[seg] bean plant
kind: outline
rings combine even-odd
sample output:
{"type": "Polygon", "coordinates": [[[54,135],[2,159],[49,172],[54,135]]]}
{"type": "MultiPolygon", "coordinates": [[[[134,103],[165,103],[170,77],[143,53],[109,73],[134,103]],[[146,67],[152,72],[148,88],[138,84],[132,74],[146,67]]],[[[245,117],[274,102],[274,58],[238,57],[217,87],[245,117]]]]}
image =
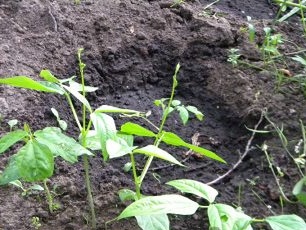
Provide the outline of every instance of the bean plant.
{"type": "Polygon", "coordinates": [[[165,124],[170,114],[177,111],[183,123],[187,123],[191,113],[201,121],[204,115],[194,106],[185,106],[179,101],[174,99],[175,90],[178,84],[177,75],[181,66],[177,64],[173,78],[173,84],[170,98],[156,100],[155,105],[160,106],[163,111],[160,124],[156,125],[148,119],[148,113],[109,105],[102,105],[94,110],[86,98],[87,94],[96,90],[98,88],[85,85],[84,70],[86,66],[82,61],[81,56],[83,49],[78,49],[78,59],[81,84],[75,81],[76,76],[66,79],[59,79],[48,70],[42,70],[40,76],[44,81],[37,81],[25,76],[17,76],[0,79],[1,84],[49,93],[58,94],[65,97],[70,107],[72,115],[80,133],[77,141],[65,134],[66,125],[60,118],[58,113],[54,108],[52,111],[61,127],[47,127],[40,130],[33,131],[28,124],[24,124],[24,128],[12,130],[0,138],[0,154],[4,153],[12,146],[18,142],[25,143],[10,160],[4,171],[0,176],[0,186],[19,180],[27,182],[43,182],[51,213],[54,207],[51,194],[47,185],[47,180],[52,177],[54,170],[55,158],[60,157],[70,163],[78,162],[78,157],[82,156],[89,205],[91,213],[91,229],[96,229],[96,219],[89,173],[89,157],[94,155],[93,151],[100,151],[104,161],[126,155],[130,155],[130,162],[136,191],[125,189],[119,191],[119,195],[122,200],[129,200],[134,201],[115,219],[118,220],[129,217],[136,217],[139,226],[145,230],[166,229],[170,228],[167,214],[190,215],[200,208],[207,208],[211,227],[222,229],[252,229],[250,223],[267,221],[274,230],[285,229],[305,229],[305,223],[301,218],[294,215],[273,217],[269,217],[263,220],[253,219],[246,215],[239,212],[227,205],[214,203],[217,194],[216,190],[200,182],[184,179],[167,182],[167,184],[184,192],[193,194],[206,199],[210,205],[203,206],[181,195],[175,194],[170,194],[158,196],[147,196],[141,193],[143,182],[154,159],[158,158],[179,166],[183,166],[182,162],[178,161],[174,156],[159,147],[162,142],[168,145],[176,147],[184,147],[212,159],[225,163],[221,157],[211,151],[189,143],[185,141],[176,134],[165,130],[165,124]],[[118,131],[112,114],[119,114],[126,117],[136,117],[146,120],[153,130],[132,122],[125,122],[118,131]],[[142,147],[133,145],[134,135],[153,139],[153,143],[142,147]],[[136,169],[136,157],[139,154],[146,156],[146,162],[142,170],[136,169]],[[81,107],[78,111],[74,101],[81,102],[81,107]]]}

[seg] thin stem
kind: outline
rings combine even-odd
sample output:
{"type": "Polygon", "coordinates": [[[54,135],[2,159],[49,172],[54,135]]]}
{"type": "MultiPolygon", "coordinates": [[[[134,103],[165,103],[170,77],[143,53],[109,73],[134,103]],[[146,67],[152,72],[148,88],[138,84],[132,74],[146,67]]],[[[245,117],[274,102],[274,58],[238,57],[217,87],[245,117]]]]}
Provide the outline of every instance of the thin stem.
{"type": "MultiPolygon", "coordinates": [[[[87,155],[83,155],[83,165],[85,172],[85,180],[87,192],[88,203],[90,208],[91,214],[91,225],[92,229],[96,229],[97,227],[95,210],[92,192],[89,171],[89,160],[87,155]]],[[[91,121],[89,121],[88,126],[87,128],[86,125],[86,107],[83,103],[82,108],[82,121],[83,125],[81,127],[81,136],[82,146],[86,148],[86,137],[91,125],[91,121]]],[[[83,53],[83,49],[79,49],[78,52],[78,58],[80,74],[82,87],[82,94],[84,98],[86,98],[85,85],[84,73],[84,69],[86,65],[82,62],[81,57],[82,51],[83,53]]]]}
{"type": "Polygon", "coordinates": [[[281,186],[278,178],[273,168],[273,165],[270,159],[270,157],[266,149],[263,149],[264,154],[265,153],[267,161],[268,161],[269,167],[270,168],[272,173],[274,177],[278,187],[281,194],[284,199],[285,200],[289,203],[297,203],[295,202],[294,202],[289,199],[288,199],[283,190],[281,186]]]}
{"type": "MultiPolygon", "coordinates": [[[[160,127],[155,139],[154,144],[156,146],[158,146],[159,140],[161,136],[163,131],[164,125],[167,119],[171,105],[172,102],[174,97],[175,89],[177,86],[177,82],[176,78],[180,67],[179,63],[176,67],[175,73],[174,73],[173,77],[173,81],[171,94],[167,107],[164,112],[163,115],[160,127]]],[[[143,181],[143,180],[146,175],[151,164],[154,158],[153,156],[150,156],[147,161],[145,165],[144,169],[141,174],[139,178],[140,188],[143,181]]]]}
{"type": "Polygon", "coordinates": [[[88,157],[87,155],[83,155],[83,165],[85,172],[85,180],[87,191],[87,196],[90,209],[91,213],[91,225],[92,229],[96,229],[97,228],[96,223],[96,218],[94,204],[92,193],[90,178],[89,173],[89,162],[88,157]]]}
{"type": "Polygon", "coordinates": [[[82,131],[82,127],[78,117],[74,106],[71,99],[70,95],[67,93],[65,93],[65,95],[66,97],[72,112],[75,120],[80,131],[82,131]]]}
{"type": "MultiPolygon", "coordinates": [[[[302,19],[301,18],[302,21],[304,34],[306,31],[306,26],[305,22],[304,13],[303,9],[300,8],[301,17],[302,19]]],[[[302,7],[301,0],[299,0],[300,7],[301,5],[302,7]]]]}
{"type": "Polygon", "coordinates": [[[135,159],[133,153],[130,153],[130,155],[132,166],[133,175],[134,177],[135,187],[137,198],[139,199],[141,198],[140,187],[139,179],[137,175],[136,166],[135,159]]]}
{"type": "Polygon", "coordinates": [[[275,3],[282,3],[288,5],[286,6],[291,6],[300,8],[302,11],[302,9],[306,9],[306,6],[302,5],[303,4],[296,3],[285,1],[279,0],[275,0],[275,3]]]}
{"type": "Polygon", "coordinates": [[[270,120],[266,114],[265,116],[266,120],[271,124],[276,131],[281,141],[283,147],[294,163],[296,164],[298,171],[299,172],[301,177],[305,176],[304,175],[299,164],[295,161],[295,157],[291,154],[287,147],[287,141],[286,137],[281,129],[277,127],[277,125],[270,120]]]}
{"type": "Polygon", "coordinates": [[[47,185],[47,179],[46,179],[44,180],[43,181],[44,189],[46,193],[47,203],[48,201],[49,212],[52,213],[53,213],[53,199],[51,194],[47,185]]]}

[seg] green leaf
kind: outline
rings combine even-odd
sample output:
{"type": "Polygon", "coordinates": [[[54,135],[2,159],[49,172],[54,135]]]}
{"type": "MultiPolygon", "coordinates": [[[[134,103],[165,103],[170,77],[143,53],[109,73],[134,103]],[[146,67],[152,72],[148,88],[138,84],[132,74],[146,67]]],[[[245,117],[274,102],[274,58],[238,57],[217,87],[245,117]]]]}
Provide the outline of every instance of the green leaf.
{"type": "Polygon", "coordinates": [[[100,144],[104,161],[105,161],[109,158],[106,146],[106,142],[109,138],[110,139],[116,140],[116,132],[117,132],[114,120],[111,116],[108,115],[103,113],[93,113],[90,115],[94,126],[98,136],[100,140],[100,144]]]}
{"type": "Polygon", "coordinates": [[[186,109],[190,112],[194,114],[197,118],[198,120],[202,121],[204,117],[203,113],[199,111],[196,107],[192,106],[186,106],[186,109]]]}
{"type": "Polygon", "coordinates": [[[39,181],[43,180],[52,176],[54,168],[54,160],[53,155],[49,149],[49,148],[41,144],[34,140],[29,140],[25,146],[21,148],[17,154],[18,156],[16,159],[17,166],[21,177],[26,181],[30,182],[39,181]]]}
{"type": "Polygon", "coordinates": [[[186,147],[200,154],[213,159],[219,161],[223,163],[226,163],[223,159],[216,154],[208,150],[191,144],[187,143],[178,136],[176,134],[169,132],[163,132],[162,139],[163,142],[170,145],[177,146],[186,147]]]}
{"type": "Polygon", "coordinates": [[[159,158],[181,166],[184,166],[171,155],[167,152],[153,145],[148,145],[142,148],[136,149],[132,152],[134,153],[138,153],[159,158]]]}
{"type": "MultiPolygon", "coordinates": [[[[101,150],[101,145],[100,138],[96,131],[97,130],[89,130],[89,131],[86,136],[86,146],[88,149],[95,150],[101,150]]],[[[79,142],[81,142],[81,135],[80,133],[78,140],[79,138],[79,142]]]]}
{"type": "Polygon", "coordinates": [[[132,163],[131,162],[127,162],[124,166],[123,168],[124,172],[129,172],[130,171],[132,167],[132,163]]]}
{"type": "Polygon", "coordinates": [[[29,190],[43,191],[44,191],[44,188],[41,186],[37,184],[36,184],[32,185],[32,186],[27,189],[29,190]]]}
{"type": "Polygon", "coordinates": [[[219,215],[218,209],[214,206],[216,205],[209,205],[208,209],[207,210],[208,217],[209,219],[210,229],[218,229],[222,230],[222,221],[219,215]]]}
{"type": "Polygon", "coordinates": [[[91,106],[90,105],[86,98],[75,89],[74,88],[63,85],[61,86],[68,91],[70,93],[78,100],[87,108],[90,113],[92,112],[91,106]]]}
{"type": "Polygon", "coordinates": [[[8,125],[10,126],[10,130],[11,129],[18,124],[18,120],[17,119],[13,119],[8,121],[8,125]]]}
{"type": "Polygon", "coordinates": [[[199,206],[199,204],[185,197],[178,195],[174,195],[170,194],[172,195],[168,195],[154,196],[146,197],[136,201],[123,210],[123,211],[117,218],[118,220],[121,219],[134,216],[147,216],[163,214],[191,215],[195,213],[199,206]]]}
{"type": "Polygon", "coordinates": [[[305,177],[298,181],[294,187],[292,192],[297,198],[299,202],[306,206],[306,190],[305,192],[306,184],[306,175],[305,177]]]}
{"type": "Polygon", "coordinates": [[[306,60],[300,56],[294,56],[296,57],[292,57],[292,59],[298,62],[304,66],[305,68],[306,66],[306,60]]]}
{"type": "Polygon", "coordinates": [[[179,111],[179,115],[184,125],[186,125],[187,121],[188,123],[189,115],[188,110],[183,106],[178,106],[177,109],[179,111]]]}
{"type": "Polygon", "coordinates": [[[81,145],[72,138],[62,133],[61,129],[56,127],[48,127],[41,130],[37,131],[34,133],[35,137],[36,140],[41,144],[48,146],[54,156],[60,156],[67,161],[71,163],[74,163],[78,161],[78,157],[82,155],[87,155],[92,156],[93,154],[88,150],[81,145]]]}
{"type": "Polygon", "coordinates": [[[119,193],[119,197],[122,202],[127,201],[135,201],[137,198],[137,196],[135,192],[129,189],[121,189],[120,191],[119,189],[118,195],[119,193]]]}
{"type": "Polygon", "coordinates": [[[19,188],[24,191],[25,190],[22,184],[19,180],[15,180],[8,183],[12,185],[13,185],[19,188]]]}
{"type": "Polygon", "coordinates": [[[178,180],[173,180],[166,183],[167,184],[174,187],[182,192],[186,193],[190,193],[196,195],[205,199],[210,203],[212,203],[214,202],[217,195],[218,195],[218,191],[213,188],[212,187],[200,182],[194,180],[184,179],[180,179],[178,180]]]}
{"type": "Polygon", "coordinates": [[[173,100],[172,102],[172,106],[176,107],[177,106],[181,105],[181,101],[177,100],[173,100]]]}
{"type": "Polygon", "coordinates": [[[41,77],[45,80],[49,82],[56,83],[60,82],[59,81],[49,70],[41,70],[40,74],[40,78],[41,77]]]}
{"type": "Polygon", "coordinates": [[[13,76],[15,77],[4,78],[0,78],[0,84],[3,84],[15,87],[17,87],[39,91],[54,93],[57,92],[50,88],[46,87],[42,84],[40,84],[40,82],[35,81],[28,77],[24,76],[13,76]]]}
{"type": "Polygon", "coordinates": [[[39,81],[39,83],[48,89],[52,91],[61,95],[65,94],[65,90],[60,86],[56,83],[49,82],[45,81],[39,81]]]}
{"type": "Polygon", "coordinates": [[[18,130],[10,132],[9,133],[1,137],[0,142],[0,154],[4,152],[13,145],[27,136],[29,134],[26,131],[22,130],[18,130]]]}
{"type": "Polygon", "coordinates": [[[65,131],[66,130],[68,125],[67,124],[65,121],[60,119],[59,115],[57,110],[53,108],[51,108],[52,113],[53,113],[56,118],[58,123],[59,123],[60,128],[65,131]]]}
{"type": "Polygon", "coordinates": [[[108,105],[103,105],[101,106],[95,110],[95,112],[108,113],[114,113],[131,114],[138,114],[143,113],[135,110],[128,109],[124,109],[108,105]]]}
{"type": "Polygon", "coordinates": [[[4,171],[0,176],[0,185],[4,185],[9,183],[10,182],[17,180],[20,178],[19,170],[17,166],[16,160],[16,156],[18,155],[15,155],[11,157],[9,163],[6,167],[4,171]]]}
{"type": "Polygon", "coordinates": [[[208,215],[210,224],[210,228],[214,228],[222,230],[252,230],[250,223],[252,219],[252,218],[242,212],[239,211],[228,205],[222,204],[210,204],[207,211],[208,211],[208,215]]]}
{"type": "Polygon", "coordinates": [[[167,144],[169,145],[178,146],[183,146],[187,143],[177,135],[171,132],[163,132],[162,137],[162,141],[167,144]]]}
{"type": "Polygon", "coordinates": [[[137,222],[140,228],[144,230],[169,230],[170,226],[169,220],[167,215],[165,214],[158,214],[160,215],[142,216],[136,216],[137,222]]]}
{"type": "Polygon", "coordinates": [[[278,216],[273,216],[265,218],[265,221],[268,222],[268,223],[273,230],[299,230],[306,229],[306,224],[304,220],[300,217],[296,215],[280,215],[278,216]]]}
{"type": "Polygon", "coordinates": [[[106,142],[106,146],[107,152],[109,156],[110,159],[123,156],[130,153],[136,148],[138,147],[134,146],[136,147],[132,147],[128,146],[125,140],[121,139],[119,140],[118,136],[117,139],[117,141],[111,139],[108,139],[106,142]],[[120,142],[122,143],[118,143],[118,141],[122,141],[120,142]],[[126,143],[123,143],[124,142],[126,143]]]}
{"type": "Polygon", "coordinates": [[[120,130],[121,132],[133,135],[145,137],[155,137],[156,135],[156,134],[149,130],[137,124],[130,122],[128,122],[122,125],[120,130]]]}
{"type": "Polygon", "coordinates": [[[224,160],[216,154],[213,152],[203,148],[190,144],[185,143],[187,144],[183,146],[186,147],[200,154],[215,160],[223,163],[226,163],[226,161],[224,160]]]}
{"type": "MultiPolygon", "coordinates": [[[[72,80],[70,80],[69,83],[70,88],[74,89],[74,90],[79,92],[83,92],[83,89],[82,84],[80,84],[72,80]]],[[[99,87],[84,86],[84,91],[87,92],[93,92],[99,89],[97,88],[99,87]]]]}

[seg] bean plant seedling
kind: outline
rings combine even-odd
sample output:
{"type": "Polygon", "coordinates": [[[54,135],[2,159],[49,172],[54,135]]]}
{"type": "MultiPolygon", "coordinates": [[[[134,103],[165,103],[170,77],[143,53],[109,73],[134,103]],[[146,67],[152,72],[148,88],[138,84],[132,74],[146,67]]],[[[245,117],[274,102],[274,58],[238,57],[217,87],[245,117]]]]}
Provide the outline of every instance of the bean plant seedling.
{"type": "MultiPolygon", "coordinates": [[[[154,125],[148,118],[146,113],[108,105],[103,105],[93,110],[86,98],[87,93],[95,91],[97,88],[85,85],[84,70],[86,65],[81,61],[82,48],[78,52],[78,60],[81,81],[81,85],[75,81],[75,77],[60,80],[48,70],[42,70],[40,75],[45,81],[37,81],[25,76],[17,76],[0,79],[0,84],[62,95],[67,99],[72,114],[80,133],[78,141],[68,136],[62,131],[66,128],[48,127],[40,130],[32,131],[28,124],[24,124],[24,128],[12,130],[0,138],[0,154],[4,153],[17,142],[23,142],[24,146],[20,148],[16,154],[11,157],[8,165],[0,176],[0,186],[18,180],[22,180],[26,182],[43,182],[49,206],[50,212],[55,211],[52,196],[47,185],[48,178],[53,175],[54,167],[54,158],[60,157],[72,164],[77,162],[79,156],[83,156],[83,164],[85,172],[85,180],[88,196],[88,202],[91,212],[91,228],[96,229],[96,218],[89,174],[89,157],[93,155],[92,151],[99,150],[104,160],[129,155],[135,187],[135,191],[127,189],[119,191],[120,199],[135,201],[120,214],[117,220],[124,218],[135,216],[140,227],[146,230],[169,229],[169,222],[167,214],[191,215],[199,208],[208,208],[210,226],[228,230],[238,223],[250,229],[249,224],[253,222],[267,221],[273,229],[277,230],[274,226],[281,224],[287,228],[288,222],[296,229],[305,229],[305,222],[295,215],[274,217],[269,217],[263,220],[254,220],[243,214],[235,212],[230,206],[214,204],[217,191],[210,187],[199,182],[188,180],[178,180],[167,183],[185,193],[190,193],[205,198],[211,205],[203,206],[183,196],[174,194],[151,197],[142,194],[142,184],[155,157],[179,166],[184,166],[169,153],[159,147],[161,142],[172,146],[188,148],[205,156],[224,163],[225,161],[215,153],[195,145],[186,142],[176,134],[165,130],[166,120],[173,111],[178,111],[183,123],[186,124],[191,114],[201,120],[204,116],[198,109],[192,106],[185,106],[179,101],[174,99],[174,93],[178,83],[176,77],[181,66],[177,65],[173,79],[173,84],[170,98],[158,100],[154,103],[163,109],[163,115],[159,126],[154,125]],[[128,122],[122,125],[118,132],[113,117],[109,115],[115,113],[128,117],[137,117],[145,120],[154,130],[149,129],[132,122],[128,122]],[[134,136],[153,138],[153,144],[140,147],[132,145],[134,136]],[[136,157],[137,153],[148,157],[143,169],[139,173],[136,167],[136,157]],[[81,103],[80,111],[76,110],[73,99],[81,103]],[[224,222],[224,215],[229,221],[224,222]]],[[[58,113],[53,109],[53,113],[60,124],[64,124],[58,113]]]]}

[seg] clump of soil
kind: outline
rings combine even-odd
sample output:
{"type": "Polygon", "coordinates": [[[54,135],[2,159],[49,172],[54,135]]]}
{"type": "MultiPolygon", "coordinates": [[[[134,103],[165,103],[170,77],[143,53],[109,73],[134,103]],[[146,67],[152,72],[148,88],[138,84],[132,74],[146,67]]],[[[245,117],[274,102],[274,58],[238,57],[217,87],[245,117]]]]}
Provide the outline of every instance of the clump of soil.
{"type": "MultiPolygon", "coordinates": [[[[36,78],[41,69],[48,69],[61,78],[77,75],[76,50],[82,46],[85,50],[83,60],[86,64],[86,83],[100,88],[88,97],[94,108],[106,104],[145,111],[152,110],[152,118],[158,123],[161,114],[153,105],[153,100],[169,96],[175,65],[179,62],[182,67],[178,78],[179,86],[175,96],[184,103],[196,106],[205,113],[205,121],[200,123],[194,119],[186,126],[181,125],[177,117],[173,116],[167,125],[167,129],[173,130],[190,142],[193,135],[198,132],[200,145],[217,153],[226,160],[228,164],[221,164],[205,158],[201,159],[192,157],[185,163],[188,168],[164,167],[165,162],[155,161],[152,167],[157,169],[149,173],[144,183],[143,193],[149,195],[165,194],[169,189],[165,184],[168,180],[183,178],[193,179],[206,183],[227,172],[244,151],[251,134],[244,126],[251,128],[258,122],[263,109],[267,110],[270,118],[279,125],[284,124],[285,133],[294,143],[301,138],[299,120],[306,121],[305,97],[291,85],[280,91],[275,90],[275,78],[271,73],[247,68],[233,68],[227,61],[228,49],[239,48],[243,54],[243,58],[253,61],[260,61],[260,53],[241,30],[245,23],[245,15],[253,16],[259,28],[269,24],[266,19],[273,17],[275,8],[264,1],[222,1],[212,8],[212,14],[202,15],[202,9],[209,1],[192,1],[173,8],[171,1],[141,1],[127,0],[83,1],[78,6],[72,1],[37,1],[0,1],[1,56],[0,65],[0,76],[26,75],[36,78]],[[158,182],[152,173],[156,173],[161,177],[158,182]],[[249,10],[259,6],[259,11],[249,10]]],[[[22,197],[17,189],[10,186],[0,188],[0,229],[32,229],[31,218],[37,216],[41,221],[42,229],[89,229],[85,187],[81,162],[72,166],[58,160],[55,173],[49,184],[56,194],[55,200],[60,204],[59,210],[52,214],[48,213],[45,198],[40,194],[22,197]]],[[[261,151],[255,148],[235,171],[214,186],[219,192],[218,202],[242,207],[246,214],[260,218],[276,213],[295,213],[305,218],[305,209],[297,205],[280,206],[279,192],[266,160],[261,151]]],[[[0,103],[3,120],[0,129],[3,135],[8,129],[5,123],[13,118],[30,124],[33,129],[56,125],[56,121],[49,109],[53,107],[59,111],[61,118],[68,121],[70,134],[76,137],[77,133],[66,102],[60,97],[0,86],[0,103]]],[[[98,154],[91,161],[91,173],[99,228],[103,230],[105,222],[116,217],[125,206],[119,201],[116,191],[126,187],[133,189],[132,176],[121,169],[129,159],[112,160],[104,164],[98,154]]],[[[292,163],[282,148],[277,136],[269,134],[256,136],[251,146],[265,142],[271,147],[275,164],[286,174],[281,180],[287,195],[291,194],[292,187],[299,177],[292,163]]],[[[207,229],[207,220],[204,213],[198,213],[191,217],[171,218],[172,229],[207,229]]],[[[302,46],[303,41],[295,25],[287,24],[276,29],[302,46]]],[[[133,219],[112,223],[109,229],[139,229],[133,219]]],[[[186,149],[171,149],[177,159],[182,160],[186,149]]],[[[4,168],[10,154],[1,155],[0,168],[4,168]]],[[[283,46],[284,50],[291,50],[290,46],[283,46]]]]}

